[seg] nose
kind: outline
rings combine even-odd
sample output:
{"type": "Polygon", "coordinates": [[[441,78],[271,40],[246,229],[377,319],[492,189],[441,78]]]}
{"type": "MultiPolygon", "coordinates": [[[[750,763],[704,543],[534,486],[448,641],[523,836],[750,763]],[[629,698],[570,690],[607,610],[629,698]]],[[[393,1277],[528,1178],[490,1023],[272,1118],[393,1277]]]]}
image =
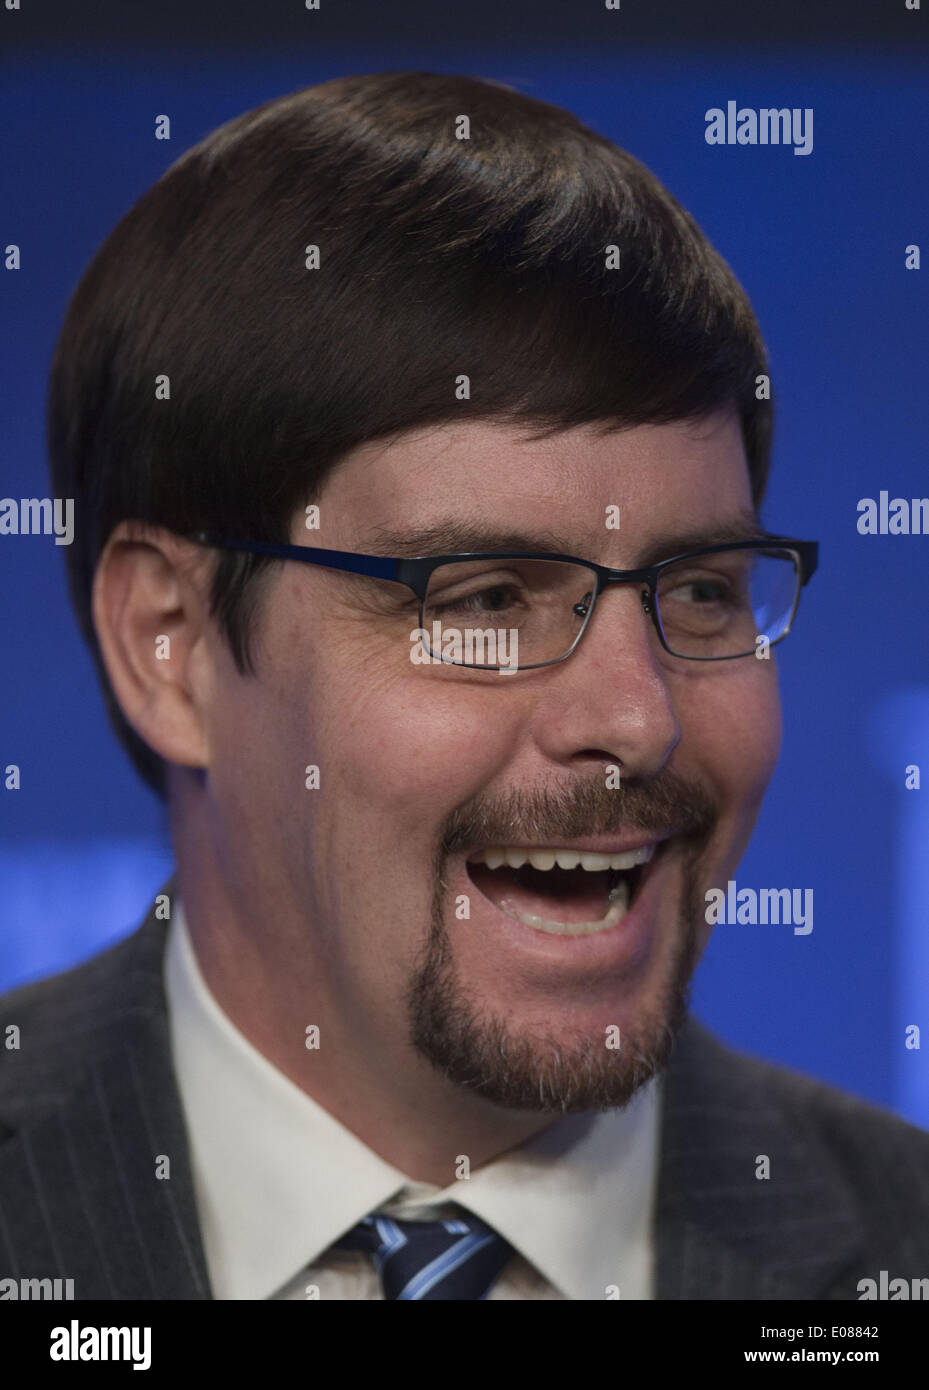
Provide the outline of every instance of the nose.
{"type": "MultiPolygon", "coordinates": [[[[657,772],[667,761],[682,736],[670,678],[671,672],[654,628],[651,598],[641,581],[610,581],[599,597],[580,643],[568,660],[551,669],[536,712],[536,737],[549,757],[565,765],[594,761],[619,763],[624,776],[649,776],[657,772]]],[[[591,596],[586,594],[577,607],[590,609],[591,596]]]]}
{"type": "MultiPolygon", "coordinates": [[[[644,613],[649,616],[653,616],[654,608],[651,593],[647,586],[636,580],[612,576],[600,582],[604,585],[623,584],[630,586],[637,586],[644,613]]],[[[593,589],[591,589],[579,603],[575,604],[572,611],[578,618],[586,618],[593,600],[593,589]]]]}

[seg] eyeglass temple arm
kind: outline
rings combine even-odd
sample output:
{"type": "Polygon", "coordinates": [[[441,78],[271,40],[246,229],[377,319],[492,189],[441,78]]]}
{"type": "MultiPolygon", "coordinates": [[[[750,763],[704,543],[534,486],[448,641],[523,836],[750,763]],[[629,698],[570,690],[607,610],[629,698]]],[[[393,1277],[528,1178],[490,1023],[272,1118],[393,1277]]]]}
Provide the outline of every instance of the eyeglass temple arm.
{"type": "MultiPolygon", "coordinates": [[[[287,559],[399,583],[411,589],[422,601],[430,570],[444,560],[463,559],[467,556],[446,556],[396,559],[362,553],[257,541],[246,541],[216,536],[206,532],[198,532],[196,538],[200,541],[224,549],[287,559]]],[[[754,543],[739,543],[706,549],[735,549],[747,545],[752,548],[792,549],[799,555],[801,564],[801,581],[804,586],[816,571],[818,560],[818,542],[796,540],[784,537],[769,537],[754,543]]],[[[552,555],[546,558],[584,564],[601,576],[601,583],[626,583],[652,580],[653,567],[627,571],[617,571],[568,556],[552,555]]],[[[511,558],[528,557],[525,552],[509,552],[511,558]]],[[[669,562],[684,557],[673,557],[669,562]]]]}
{"type": "Polygon", "coordinates": [[[293,559],[301,562],[368,576],[375,578],[406,582],[399,579],[397,572],[401,563],[394,559],[352,552],[257,541],[250,542],[224,538],[202,532],[196,537],[200,541],[222,549],[251,553],[282,559],[293,559]]]}

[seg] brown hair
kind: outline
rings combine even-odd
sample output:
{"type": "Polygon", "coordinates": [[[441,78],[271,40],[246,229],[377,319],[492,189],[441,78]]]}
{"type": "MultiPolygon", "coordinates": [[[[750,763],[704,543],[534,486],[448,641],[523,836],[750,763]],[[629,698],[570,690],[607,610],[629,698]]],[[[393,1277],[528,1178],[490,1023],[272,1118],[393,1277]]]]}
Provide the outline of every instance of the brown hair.
{"type": "MultiPolygon", "coordinates": [[[[756,400],[755,376],[767,370],[765,349],[747,296],[693,220],[642,164],[566,111],[501,85],[466,76],[395,72],[335,79],[280,98],[223,125],[179,159],[121,220],[98,251],[72,298],[54,355],[49,392],[49,443],[55,495],[75,497],[77,528],[67,561],[78,620],[94,654],[114,724],[142,776],[163,795],[163,761],[129,728],[109,688],[90,614],[91,586],[99,554],[116,523],[131,518],[181,532],[203,529],[251,539],[287,541],[293,511],[312,499],[339,458],[364,441],[433,423],[488,418],[556,430],[599,420],[607,428],[696,418],[730,404],[738,410],[755,502],[764,494],[771,440],[771,402],[756,400]],[[455,400],[454,378],[471,375],[471,402],[455,400]],[[155,400],[155,377],[170,377],[171,401],[155,400]],[[306,246],[320,247],[320,269],[306,269],[306,246]],[[608,246],[619,247],[620,268],[607,268],[608,246]],[[462,115],[470,121],[470,139],[457,138],[462,115]]],[[[249,644],[264,557],[217,554],[210,601],[240,670],[253,671],[249,644]]]]}

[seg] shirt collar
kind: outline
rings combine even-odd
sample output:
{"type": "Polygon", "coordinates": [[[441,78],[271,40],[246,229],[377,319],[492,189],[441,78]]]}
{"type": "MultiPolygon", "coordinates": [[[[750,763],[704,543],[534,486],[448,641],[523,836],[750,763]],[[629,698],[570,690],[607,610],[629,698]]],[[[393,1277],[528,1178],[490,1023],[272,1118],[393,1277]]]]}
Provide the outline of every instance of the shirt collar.
{"type": "Polygon", "coordinates": [[[175,898],[164,961],[173,1057],[187,1125],[195,1190],[205,1252],[216,1299],[267,1299],[369,1212],[390,1205],[393,1214],[424,1215],[429,1207],[455,1201],[492,1225],[568,1299],[604,1299],[608,1286],[618,1285],[622,1298],[650,1298],[652,1274],[651,1238],[660,1104],[660,1077],[639,1090],[625,1109],[563,1117],[533,1139],[443,1189],[415,1181],[386,1162],[274,1066],[238,1030],[212,996],[200,972],[180,901],[175,898]]]}

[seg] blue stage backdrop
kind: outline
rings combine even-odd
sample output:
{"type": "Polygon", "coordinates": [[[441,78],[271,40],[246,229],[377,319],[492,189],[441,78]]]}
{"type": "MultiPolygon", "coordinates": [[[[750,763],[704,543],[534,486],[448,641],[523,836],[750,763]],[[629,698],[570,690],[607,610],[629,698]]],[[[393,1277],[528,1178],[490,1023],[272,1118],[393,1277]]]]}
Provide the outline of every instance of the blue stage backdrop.
{"type": "MultiPolygon", "coordinates": [[[[710,47],[528,51],[524,42],[466,49],[409,42],[373,53],[354,47],[276,51],[163,48],[149,53],[38,49],[9,61],[0,106],[4,135],[3,242],[21,247],[21,268],[3,270],[3,496],[48,496],[43,424],[45,384],[52,346],[69,295],[97,245],[126,209],[182,151],[219,123],[273,96],[343,73],[406,68],[465,72],[503,81],[570,109],[648,164],[695,217],[747,287],[770,349],[777,399],[775,464],[765,520],[772,529],[821,541],[820,569],[804,598],[802,621],[779,657],[785,717],[784,752],[738,880],[745,884],[813,890],[814,930],[798,935],[788,926],[719,925],[698,974],[694,1007],[727,1040],[880,1102],[929,1128],[926,1051],[906,1046],[907,1028],[917,1024],[929,1042],[929,645],[927,635],[929,536],[858,534],[860,499],[929,494],[926,274],[906,267],[906,248],[927,239],[929,193],[922,147],[929,103],[922,60],[907,51],[710,47]],[[814,148],[708,145],[705,112],[728,103],[814,110],[814,148]],[[155,140],[155,116],[171,115],[171,141],[155,140]],[[919,765],[924,787],[907,789],[906,767],[919,765]]],[[[68,966],[135,927],[171,866],[164,812],[133,775],[108,728],[90,662],[72,626],[61,550],[45,536],[0,537],[0,580],[6,610],[0,764],[21,769],[21,787],[2,789],[0,988],[68,966]]]]}

